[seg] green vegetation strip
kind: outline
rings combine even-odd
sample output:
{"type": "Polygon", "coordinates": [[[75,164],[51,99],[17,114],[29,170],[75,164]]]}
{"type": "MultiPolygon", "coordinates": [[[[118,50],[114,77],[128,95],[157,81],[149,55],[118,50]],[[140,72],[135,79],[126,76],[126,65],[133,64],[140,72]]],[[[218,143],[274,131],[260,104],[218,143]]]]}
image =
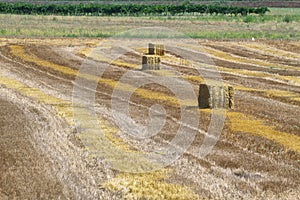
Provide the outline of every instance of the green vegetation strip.
{"type": "Polygon", "coordinates": [[[69,15],[76,16],[81,15],[104,16],[124,15],[131,16],[154,15],[171,15],[188,13],[201,14],[207,14],[216,15],[220,14],[241,15],[245,16],[249,14],[258,14],[263,15],[270,10],[266,7],[259,7],[255,8],[245,7],[239,7],[227,5],[223,5],[215,4],[205,5],[185,3],[177,5],[171,4],[161,4],[157,5],[151,4],[96,4],[91,3],[83,4],[44,4],[22,3],[0,3],[0,13],[11,14],[27,14],[50,15],[54,14],[57,15],[69,15]]]}

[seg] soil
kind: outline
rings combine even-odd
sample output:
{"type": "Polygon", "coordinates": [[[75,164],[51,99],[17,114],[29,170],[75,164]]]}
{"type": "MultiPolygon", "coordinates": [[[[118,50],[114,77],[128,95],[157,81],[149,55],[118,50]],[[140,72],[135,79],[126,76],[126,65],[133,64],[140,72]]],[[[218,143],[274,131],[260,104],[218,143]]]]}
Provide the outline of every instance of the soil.
{"type": "Polygon", "coordinates": [[[0,186],[2,194],[9,199],[19,198],[28,199],[58,199],[56,198],[66,199],[62,189],[64,187],[57,178],[51,174],[49,170],[54,166],[36,147],[33,140],[34,123],[37,121],[29,118],[28,114],[24,113],[18,106],[4,99],[0,99],[0,147],[1,145],[0,154],[1,159],[0,162],[0,172],[1,176],[0,181],[0,186]]]}

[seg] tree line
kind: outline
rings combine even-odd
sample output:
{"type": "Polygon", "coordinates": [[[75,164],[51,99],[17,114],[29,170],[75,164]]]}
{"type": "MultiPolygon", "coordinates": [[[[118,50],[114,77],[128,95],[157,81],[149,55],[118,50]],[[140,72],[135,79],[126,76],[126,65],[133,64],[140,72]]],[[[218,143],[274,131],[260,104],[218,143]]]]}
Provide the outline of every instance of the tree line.
{"type": "Polygon", "coordinates": [[[247,7],[239,7],[227,5],[213,4],[205,5],[185,3],[186,4],[174,5],[171,4],[167,5],[123,4],[95,4],[91,3],[85,4],[41,4],[19,3],[0,3],[0,13],[5,14],[24,14],[47,15],[62,15],[81,16],[85,15],[96,16],[109,16],[126,15],[131,16],[154,15],[177,15],[189,13],[200,14],[206,14],[217,15],[221,14],[234,15],[240,15],[245,16],[249,14],[255,14],[264,15],[265,13],[271,11],[266,7],[259,7],[255,8],[247,7]]]}

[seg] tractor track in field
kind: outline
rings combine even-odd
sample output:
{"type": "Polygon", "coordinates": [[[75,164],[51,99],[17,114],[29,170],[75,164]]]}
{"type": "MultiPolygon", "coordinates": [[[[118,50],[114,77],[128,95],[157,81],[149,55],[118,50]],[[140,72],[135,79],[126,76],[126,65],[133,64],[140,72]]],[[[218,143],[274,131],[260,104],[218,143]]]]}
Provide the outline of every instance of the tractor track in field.
{"type": "MultiPolygon", "coordinates": [[[[234,44],[226,43],[218,45],[208,44],[201,44],[210,47],[214,49],[218,50],[238,56],[246,58],[253,58],[261,60],[266,60],[270,62],[274,63],[274,65],[279,64],[299,67],[300,61],[299,59],[289,59],[289,58],[274,56],[276,55],[267,54],[261,51],[259,53],[246,48],[241,48],[242,44],[239,46],[234,46],[234,44]]],[[[272,72],[276,72],[275,71],[271,69],[267,70],[272,73],[272,72]]],[[[289,74],[281,74],[284,75],[291,75],[289,74]]],[[[279,73],[283,73],[281,72],[279,71],[279,73]]]]}
{"type": "MultiPolygon", "coordinates": [[[[175,171],[168,181],[188,186],[195,189],[199,195],[204,197],[225,198],[250,198],[254,196],[258,196],[263,191],[274,193],[283,192],[287,198],[297,194],[299,182],[299,170],[296,159],[300,156],[291,152],[285,152],[283,147],[269,140],[265,140],[260,137],[252,136],[249,134],[241,134],[233,135],[226,124],[221,138],[210,156],[204,159],[199,159],[191,154],[187,153],[170,167],[175,171]],[[205,180],[211,184],[211,188],[204,183],[199,183],[199,179],[205,180]],[[218,188],[218,181],[228,186],[222,188],[218,188]],[[294,188],[294,194],[288,192],[289,188],[294,188]],[[191,174],[191,172],[197,172],[197,174],[191,174]],[[228,194],[224,194],[228,189],[228,194]],[[258,146],[254,148],[255,143],[258,146]],[[277,156],[274,152],[278,152],[277,156]]],[[[4,71],[20,81],[26,82],[26,78],[32,87],[40,88],[48,94],[56,96],[67,100],[71,100],[72,83],[75,77],[22,60],[10,55],[8,50],[2,49],[2,60],[0,57],[0,62],[8,64],[4,71]]],[[[296,118],[291,121],[289,125],[282,127],[291,114],[299,116],[299,107],[289,108],[290,104],[286,103],[279,103],[273,99],[268,100],[262,97],[257,97],[251,93],[238,92],[237,97],[237,111],[250,114],[265,119],[268,123],[273,124],[281,130],[297,133],[291,126],[298,123],[296,118]],[[278,113],[274,113],[272,106],[276,104],[280,107],[282,118],[278,119],[278,113]],[[262,106],[265,110],[265,113],[260,112],[262,106]]],[[[82,58],[75,56],[70,59],[62,57],[54,50],[45,46],[35,46],[25,45],[26,51],[40,58],[60,65],[67,66],[71,69],[78,69],[82,63],[82,58]]],[[[176,107],[166,104],[166,109],[169,113],[170,118],[167,118],[168,129],[162,130],[162,135],[154,138],[154,141],[159,142],[161,138],[167,141],[173,136],[169,133],[177,130],[177,122],[171,120],[179,118],[176,107]]],[[[146,100],[134,94],[129,103],[135,108],[139,108],[139,112],[132,112],[136,119],[142,121],[143,116],[147,116],[148,109],[156,100],[146,100]]],[[[100,84],[97,90],[97,95],[96,102],[106,107],[110,108],[110,97],[113,90],[100,84]]],[[[115,66],[105,72],[104,77],[118,80],[127,70],[121,67],[115,66]]],[[[203,130],[205,130],[210,115],[203,113],[200,120],[203,130]]],[[[203,136],[200,134],[191,147],[191,152],[201,141],[203,136]]],[[[151,85],[144,88],[151,91],[155,91],[155,85],[151,85]]],[[[164,94],[171,95],[170,91],[166,90],[161,90],[164,94]]],[[[236,82],[229,76],[227,81],[236,82]]],[[[258,79],[257,83],[252,83],[256,85],[262,79],[258,79]]],[[[242,79],[241,77],[233,76],[238,79],[242,79]]],[[[295,91],[299,91],[297,87],[295,87],[295,91]]],[[[278,88],[283,89],[286,87],[279,87],[278,88]]],[[[58,50],[63,51],[61,47],[58,50]]],[[[191,70],[186,68],[185,71],[191,70]]]]}
{"type": "Polygon", "coordinates": [[[63,79],[64,79],[64,78],[63,77],[63,79]]]}
{"type": "MultiPolygon", "coordinates": [[[[53,125],[48,118],[44,118],[40,111],[37,109],[30,113],[26,112],[22,104],[20,105],[17,101],[18,97],[15,97],[8,92],[6,88],[1,88],[1,96],[0,100],[1,104],[1,119],[0,128],[1,138],[1,149],[0,154],[1,158],[0,169],[1,176],[0,181],[1,190],[5,192],[5,196],[0,199],[11,199],[13,191],[19,191],[16,195],[24,194],[23,198],[31,198],[30,193],[34,196],[41,195],[42,198],[53,198],[57,196],[65,197],[62,187],[57,177],[53,177],[53,173],[49,172],[53,167],[53,165],[46,156],[42,154],[36,144],[35,138],[38,131],[42,131],[41,122],[53,125]],[[10,96],[8,98],[7,92],[10,96]]],[[[28,105],[29,106],[25,109],[34,109],[28,105]]]]}
{"type": "MultiPolygon", "coordinates": [[[[105,94],[109,96],[111,94],[109,93],[105,94]]],[[[141,99],[138,99],[139,102],[141,99]]],[[[115,74],[115,71],[114,72],[115,74]]],[[[150,103],[151,103],[151,102],[150,101],[150,103]]]]}
{"type": "Polygon", "coordinates": [[[275,47],[277,49],[285,50],[285,51],[299,54],[300,53],[299,42],[297,43],[299,44],[296,44],[294,43],[298,41],[285,42],[283,43],[279,41],[271,41],[273,42],[268,41],[264,41],[267,45],[275,47]]]}
{"type": "MultiPolygon", "coordinates": [[[[300,92],[300,88],[295,86],[293,88],[291,85],[280,83],[275,82],[271,80],[264,80],[262,83],[262,79],[258,78],[251,77],[240,77],[238,76],[238,80],[236,81],[235,82],[245,86],[251,87],[255,84],[256,87],[260,85],[261,85],[260,88],[271,89],[287,90],[292,91],[298,93],[300,92]],[[247,83],[251,83],[252,85],[248,85],[247,83]]],[[[108,78],[112,78],[114,80],[118,80],[128,69],[127,70],[123,68],[115,68],[112,73],[108,71],[104,73],[104,77],[108,78]]],[[[190,73],[193,71],[189,68],[187,68],[183,66],[179,66],[181,67],[174,65],[176,66],[172,66],[175,70],[180,71],[184,73],[190,73]],[[183,72],[183,69],[187,69],[185,70],[183,72]]],[[[222,74],[224,79],[229,81],[234,79],[230,75],[227,79],[228,74],[220,73],[222,74]]],[[[282,101],[286,103],[290,103],[291,102],[285,99],[276,97],[275,99],[282,101]]],[[[44,52],[45,52],[45,48],[44,50],[43,47],[40,53],[35,54],[38,56],[42,56],[41,52],[44,52]]],[[[270,120],[271,121],[276,120],[277,116],[273,116],[270,120]]],[[[80,67],[77,65],[73,65],[73,69],[76,69],[80,67]]],[[[54,57],[48,57],[43,59],[50,60],[54,57]]],[[[295,125],[297,125],[297,121],[296,123],[295,120],[291,122],[295,125]]],[[[53,53],[49,52],[45,55],[53,55],[51,54],[53,53]]],[[[111,91],[106,95],[111,95],[111,91]]],[[[259,113],[257,109],[253,109],[258,113],[259,113]]],[[[255,104],[259,105],[259,102],[256,103],[252,102],[255,104]]],[[[246,102],[248,103],[243,103],[246,104],[250,104],[250,102],[246,102]]],[[[193,74],[198,76],[198,73],[193,74]]],[[[236,78],[237,75],[232,75],[236,78]]],[[[287,113],[291,112],[291,110],[290,109],[287,113]]],[[[136,57],[135,60],[140,58],[136,57]]],[[[256,112],[251,112],[251,114],[255,113],[256,112]]],[[[262,106],[256,106],[259,108],[262,106]]],[[[297,113],[293,114],[297,116],[297,113]]],[[[284,110],[289,110],[287,109],[281,109],[284,110]]],[[[296,104],[296,105],[300,105],[300,104],[296,104]]],[[[142,99],[138,99],[141,100],[142,102],[142,99]]],[[[154,88],[151,89],[154,90],[154,88]]],[[[200,122],[203,123],[205,122],[200,122]]]]}
{"type": "Polygon", "coordinates": [[[98,165],[96,171],[88,167],[93,161],[87,157],[78,144],[72,140],[73,129],[62,118],[58,117],[53,109],[47,105],[42,104],[32,99],[15,92],[7,88],[1,88],[1,97],[4,99],[1,103],[3,115],[6,116],[1,122],[1,143],[4,143],[1,149],[1,166],[5,171],[1,171],[1,187],[8,199],[21,199],[25,198],[32,199],[38,198],[45,199],[51,199],[55,198],[66,199],[74,199],[83,198],[87,199],[104,198],[119,199],[120,195],[113,194],[108,191],[100,190],[95,183],[95,179],[106,181],[108,173],[112,173],[98,165]],[[84,189],[86,185],[90,185],[88,189],[84,189]]]}

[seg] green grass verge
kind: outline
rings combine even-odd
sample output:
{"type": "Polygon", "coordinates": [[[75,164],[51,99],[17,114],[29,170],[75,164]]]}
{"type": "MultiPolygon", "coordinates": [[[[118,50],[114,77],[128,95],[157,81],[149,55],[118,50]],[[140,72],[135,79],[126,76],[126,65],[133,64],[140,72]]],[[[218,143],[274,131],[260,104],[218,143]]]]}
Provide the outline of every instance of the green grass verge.
{"type": "MultiPolygon", "coordinates": [[[[202,16],[183,16],[161,17],[154,16],[150,17],[114,17],[62,16],[17,15],[0,14],[0,36],[5,37],[11,36],[24,37],[95,37],[106,38],[127,30],[144,27],[166,27],[184,34],[190,37],[195,38],[222,39],[246,39],[253,38],[272,39],[285,39],[300,40],[300,15],[264,15],[266,16],[253,15],[242,17],[220,16],[212,16],[208,15],[202,16]]],[[[145,37],[142,35],[125,35],[128,37],[145,37]]],[[[164,37],[162,34],[157,37],[164,37]]]]}

